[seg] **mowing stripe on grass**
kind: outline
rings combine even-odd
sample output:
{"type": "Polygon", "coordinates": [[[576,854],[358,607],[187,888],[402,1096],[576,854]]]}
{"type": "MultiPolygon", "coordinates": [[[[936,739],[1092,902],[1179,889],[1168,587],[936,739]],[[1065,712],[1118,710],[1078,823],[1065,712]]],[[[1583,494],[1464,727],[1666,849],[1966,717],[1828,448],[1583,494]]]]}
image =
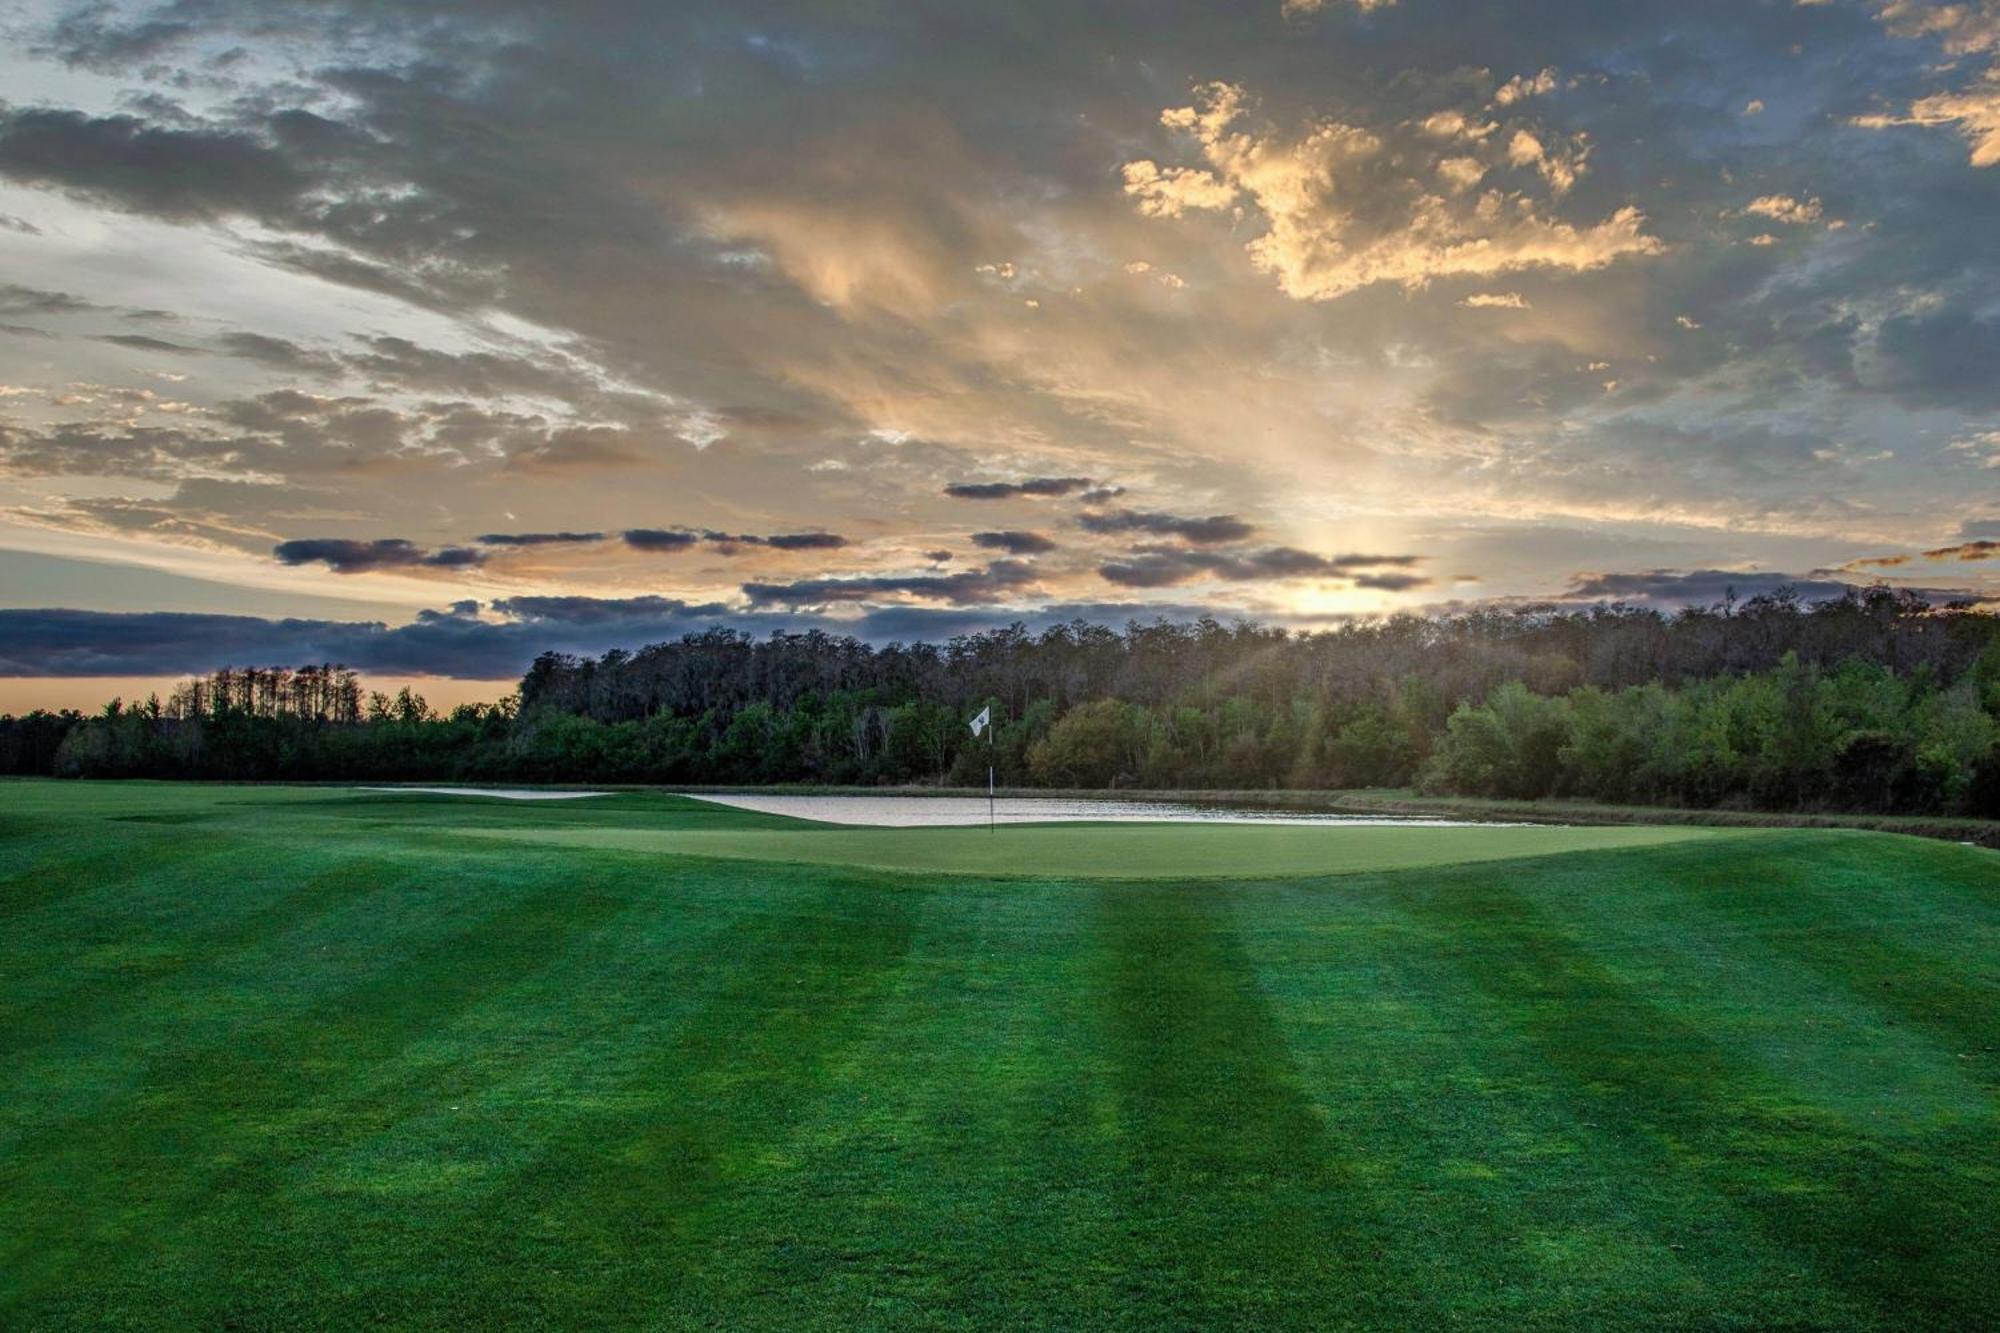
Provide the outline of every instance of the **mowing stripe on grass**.
{"type": "Polygon", "coordinates": [[[1911,1144],[1884,1144],[1854,1132],[1815,1102],[1775,1081],[1762,1066],[1718,1042],[1696,1019],[1623,982],[1537,906],[1535,892],[1447,871],[1448,889],[1411,903],[1411,910],[1449,920],[1462,935],[1504,935],[1505,948],[1465,948],[1456,961],[1549,1067],[1581,1116],[1617,1129],[1652,1189],[1694,1183],[1754,1221],[1767,1244],[1791,1256],[1801,1277],[1792,1287],[1767,1291],[1760,1319],[1766,1323],[1850,1321],[1854,1312],[1829,1310],[1825,1300],[1840,1292],[1884,1322],[1966,1328],[1988,1309],[1982,1256],[1992,1253],[1993,1221],[1969,1214],[1963,1193],[1940,1194],[1935,1172],[1966,1165],[1982,1173],[1993,1156],[1991,1126],[1927,1133],[1911,1144]],[[1842,1163],[1837,1178],[1826,1176],[1827,1153],[1842,1163]]]}
{"type": "MultiPolygon", "coordinates": [[[[591,924],[614,900],[579,896],[565,883],[466,898],[457,910],[425,917],[426,932],[400,934],[369,966],[328,968],[295,1007],[268,1005],[273,988],[259,983],[247,1005],[237,1005],[228,982],[189,995],[168,1022],[140,1024],[145,1073],[81,1116],[45,1103],[17,1120],[19,1139],[0,1164],[0,1192],[32,1205],[27,1225],[0,1239],[0,1271],[23,1275],[29,1290],[76,1296],[99,1291],[74,1285],[106,1242],[128,1248],[127,1279],[148,1284],[185,1265],[216,1264],[213,1237],[180,1233],[173,1223],[214,1194],[237,1192],[268,1198],[280,1185],[279,1171],[290,1154],[307,1151],[354,1068],[389,1058],[441,1017],[470,1006],[511,977],[510,965],[591,924]],[[146,1173],[162,1157],[184,1164],[172,1187],[135,1196],[116,1188],[120,1172],[146,1173]],[[74,1219],[94,1218],[84,1245],[74,1219]]],[[[296,962],[281,951],[261,961],[258,976],[296,962]]]]}
{"type": "Polygon", "coordinates": [[[841,1329],[880,1326],[981,1329],[1032,1324],[1039,1309],[1051,1323],[1113,1325],[1126,1307],[1116,1294],[1117,1172],[1109,1075],[1096,1030],[1092,936],[1070,885],[957,883],[914,899],[914,934],[906,963],[890,976],[863,1038],[849,1049],[841,1078],[772,1152],[788,1170],[744,1201],[744,1222],[748,1260],[790,1307],[782,1323],[841,1329]],[[1059,1314],[1047,1304],[1051,1291],[1064,1292],[1059,1314]]]}
{"type": "Polygon", "coordinates": [[[842,1079],[845,1064],[906,955],[911,937],[911,895],[859,891],[838,883],[819,883],[789,902],[768,903],[735,919],[707,957],[718,976],[698,1007],[656,1033],[662,1042],[623,1070],[619,1084],[482,1203],[471,1226],[526,1262],[484,1267],[465,1288],[440,1289],[431,1277],[436,1256],[414,1255],[383,1288],[406,1313],[430,1322],[461,1322],[477,1310],[529,1313],[547,1305],[584,1324],[726,1323],[731,1310],[786,1288],[763,1264],[774,1237],[745,1220],[774,1189],[809,1211],[820,1202],[780,1149],[791,1132],[842,1079]],[[542,1253],[588,1257],[554,1268],[533,1261],[542,1253]]]}
{"type": "Polygon", "coordinates": [[[998,833],[960,827],[880,828],[833,826],[734,830],[668,828],[551,826],[538,824],[456,829],[464,836],[557,846],[776,863],[837,865],[869,869],[988,878],[1102,878],[1175,880],[1341,874],[1545,855],[1564,852],[1768,836],[1762,832],[1695,828],[1498,826],[1449,828],[1201,825],[1013,825],[998,833]]]}
{"type": "Polygon", "coordinates": [[[1388,1279],[1396,1237],[1385,1228],[1358,1164],[1330,1139],[1314,1110],[1233,932],[1221,896],[1194,886],[1104,887],[1093,897],[1104,947],[1105,1038],[1116,1066],[1126,1178],[1115,1260],[1123,1299],[1145,1313],[1133,1322],[1139,1327],[1266,1326],[1281,1320],[1384,1322],[1413,1327],[1426,1322],[1421,1294],[1388,1279]]]}

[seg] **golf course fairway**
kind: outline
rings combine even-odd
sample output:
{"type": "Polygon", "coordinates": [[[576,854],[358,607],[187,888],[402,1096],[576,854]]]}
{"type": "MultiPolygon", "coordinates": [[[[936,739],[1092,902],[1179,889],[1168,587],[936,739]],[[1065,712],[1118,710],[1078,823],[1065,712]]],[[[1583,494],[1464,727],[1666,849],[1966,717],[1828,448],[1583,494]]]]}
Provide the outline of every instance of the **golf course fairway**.
{"type": "Polygon", "coordinates": [[[839,830],[649,792],[535,803],[324,788],[0,783],[0,1327],[1380,1328],[1969,1328],[1993,1325],[2000,1206],[2000,854],[1952,844],[1852,831],[1093,825],[839,830]]]}

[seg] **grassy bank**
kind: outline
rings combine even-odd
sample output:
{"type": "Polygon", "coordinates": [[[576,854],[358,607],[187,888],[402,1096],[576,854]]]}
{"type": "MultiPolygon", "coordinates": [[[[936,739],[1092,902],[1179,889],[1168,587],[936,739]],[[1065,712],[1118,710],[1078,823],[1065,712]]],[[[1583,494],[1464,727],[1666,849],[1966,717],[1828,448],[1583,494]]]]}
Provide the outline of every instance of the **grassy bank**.
{"type": "MultiPolygon", "coordinates": [[[[1499,860],[1437,843],[1429,864],[1368,868],[1364,842],[1325,841],[1319,872],[1252,879],[1111,878],[1078,864],[1057,873],[1017,849],[1005,877],[810,863],[848,839],[957,831],[825,830],[647,792],[533,806],[311,788],[15,784],[0,815],[0,1327],[975,1327],[1966,1328],[1990,1319],[1987,1261],[2000,1242],[2000,856],[1964,847],[1863,832],[1780,831],[1592,847],[1608,830],[1543,830],[1499,860]],[[690,858],[675,839],[737,839],[778,860],[690,858]]],[[[1167,860],[1216,829],[1154,829],[1167,860]]]]}

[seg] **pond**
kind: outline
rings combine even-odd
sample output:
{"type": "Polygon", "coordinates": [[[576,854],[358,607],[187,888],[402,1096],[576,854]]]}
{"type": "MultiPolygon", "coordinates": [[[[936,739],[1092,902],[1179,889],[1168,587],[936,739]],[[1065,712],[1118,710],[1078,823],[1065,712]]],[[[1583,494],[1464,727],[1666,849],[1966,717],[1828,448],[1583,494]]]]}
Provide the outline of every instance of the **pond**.
{"type": "MultiPolygon", "coordinates": [[[[1361,815],[1203,805],[1191,802],[1070,798],[1007,797],[993,802],[993,818],[998,823],[1113,822],[1459,827],[1475,822],[1415,817],[1361,815]]],[[[986,825],[989,815],[987,798],[871,795],[800,795],[757,793],[691,794],[697,799],[747,810],[833,824],[884,827],[959,826],[986,825]]]]}

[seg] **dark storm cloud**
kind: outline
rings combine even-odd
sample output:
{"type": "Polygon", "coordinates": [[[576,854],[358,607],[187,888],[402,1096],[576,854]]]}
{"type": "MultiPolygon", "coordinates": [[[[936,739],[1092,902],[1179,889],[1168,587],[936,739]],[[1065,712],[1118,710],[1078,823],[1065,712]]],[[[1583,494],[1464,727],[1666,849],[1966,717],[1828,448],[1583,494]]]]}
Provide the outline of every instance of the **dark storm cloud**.
{"type": "Polygon", "coordinates": [[[415,392],[463,395],[476,398],[489,398],[513,394],[545,397],[582,403],[599,397],[597,388],[581,370],[527,358],[486,352],[451,353],[428,348],[401,337],[376,336],[362,339],[362,351],[339,358],[344,368],[357,376],[382,385],[415,392]]]}
{"type": "Polygon", "coordinates": [[[729,610],[723,603],[690,604],[682,600],[653,595],[622,598],[598,598],[582,596],[526,596],[498,599],[493,604],[494,610],[524,621],[561,626],[602,626],[686,615],[721,616],[729,610]]]}
{"type": "Polygon", "coordinates": [[[1958,307],[1897,316],[1884,321],[1875,340],[1875,374],[1880,387],[1903,401],[1919,407],[1959,407],[1987,411],[2000,406],[2000,317],[1958,307]]]}
{"type": "Polygon", "coordinates": [[[69,65],[106,73],[118,73],[137,63],[157,59],[198,31],[192,24],[167,16],[120,22],[121,14],[109,3],[81,4],[62,16],[39,46],[69,65]]]}
{"type": "MultiPolygon", "coordinates": [[[[1713,605],[1729,599],[1744,600],[1759,596],[1790,593],[1806,601],[1832,600],[1872,585],[1825,577],[1801,576],[1768,571],[1654,570],[1640,572],[1591,574],[1579,577],[1562,595],[1564,600],[1621,602],[1671,608],[1689,605],[1713,605]]],[[[1977,594],[1965,589],[1939,588],[1910,588],[1912,592],[1936,602],[1976,598],[1977,594]]]]}
{"type": "Polygon", "coordinates": [[[987,501],[1026,497],[1060,497],[1095,488],[1098,484],[1091,479],[1080,477],[1035,477],[1016,482],[970,483],[951,483],[944,487],[944,494],[957,499],[987,501]]]}
{"type": "Polygon", "coordinates": [[[1078,517],[1079,527],[1100,534],[1140,532],[1162,536],[1177,536],[1188,542],[1202,545],[1223,544],[1247,539],[1257,531],[1256,526],[1234,515],[1224,514],[1201,517],[1188,517],[1155,511],[1121,509],[1107,512],[1087,512],[1078,517]]]}
{"type": "Polygon", "coordinates": [[[1262,582],[1306,578],[1344,578],[1364,587],[1402,591],[1430,585],[1431,579],[1402,571],[1422,561],[1423,556],[1347,554],[1329,557],[1286,546],[1239,553],[1226,553],[1186,550],[1175,547],[1142,547],[1133,555],[1101,564],[1098,571],[1105,580],[1125,587],[1154,588],[1173,586],[1204,577],[1236,582],[1262,582]]]}
{"type": "Polygon", "coordinates": [[[487,558],[486,553],[463,547],[447,547],[436,550],[426,550],[405,539],[390,538],[367,541],[340,539],[301,539],[282,542],[273,548],[273,555],[284,565],[323,563],[337,574],[356,574],[388,569],[426,568],[439,569],[465,568],[482,564],[487,558]]]}
{"type": "Polygon", "coordinates": [[[1933,561],[1953,561],[1970,562],[2000,559],[2000,540],[1982,539],[1922,552],[1925,559],[1933,561]]]}
{"type": "Polygon", "coordinates": [[[474,538],[475,542],[484,545],[512,547],[530,547],[551,545],[599,543],[607,539],[604,532],[584,532],[554,531],[556,532],[498,533],[482,534],[474,538]]]}
{"type": "Polygon", "coordinates": [[[1353,575],[1353,584],[1359,588],[1386,591],[1407,591],[1431,586],[1434,580],[1422,575],[1393,572],[1368,572],[1353,575]]]}
{"type": "Polygon", "coordinates": [[[1630,573],[1600,573],[1579,577],[1564,593],[1567,598],[1649,603],[1710,604],[1729,598],[1743,599],[1788,589],[1807,599],[1824,599],[1842,596],[1854,585],[1834,580],[1804,578],[1780,573],[1707,570],[1684,571],[1656,570],[1630,573]]]}
{"type": "Polygon", "coordinates": [[[158,675],[205,672],[228,664],[338,662],[367,672],[428,674],[473,679],[518,676],[541,651],[595,653],[672,638],[717,624],[725,608],[658,597],[618,599],[518,599],[495,605],[503,620],[481,619],[463,604],[449,612],[429,612],[408,625],[167,613],[106,613],[66,610],[0,611],[0,676],[158,675]]]}
{"type": "Polygon", "coordinates": [[[114,206],[179,221],[207,220],[233,212],[270,220],[284,217],[313,183],[280,148],[248,134],[230,131],[166,129],[129,115],[95,117],[63,109],[0,107],[0,176],[23,184],[55,188],[114,206]]]}
{"type": "Polygon", "coordinates": [[[762,535],[735,533],[710,529],[674,528],[670,529],[630,529],[621,534],[625,543],[635,549],[649,551],[682,551],[702,543],[722,555],[736,554],[743,547],[759,547],[787,551],[840,549],[849,545],[848,539],[837,534],[824,532],[805,532],[762,535]]]}
{"type": "Polygon", "coordinates": [[[228,665],[335,662],[366,672],[494,680],[518,677],[542,651],[597,655],[615,648],[632,649],[720,626],[762,635],[778,630],[850,634],[875,643],[943,638],[1021,623],[1033,632],[1078,621],[1115,626],[1164,616],[1186,621],[1210,612],[1204,607],[1126,603],[1061,603],[1024,611],[899,605],[863,609],[857,619],[841,620],[786,612],[733,610],[719,603],[694,603],[661,595],[622,598],[520,597],[495,601],[487,618],[473,601],[421,613],[407,625],[163,612],[115,613],[59,609],[0,610],[0,677],[149,676],[204,673],[228,665]]]}
{"type": "Polygon", "coordinates": [[[57,315],[92,311],[103,308],[67,292],[54,291],[11,283],[0,283],[0,315],[57,315]]]}
{"type": "Polygon", "coordinates": [[[1057,548],[1057,543],[1041,533],[1019,530],[1004,530],[972,533],[969,538],[973,544],[985,549],[998,550],[1014,555],[1030,555],[1046,553],[1057,548]]]}
{"type": "Polygon", "coordinates": [[[1036,573],[1031,565],[1017,560],[997,560],[980,569],[946,575],[878,576],[809,579],[783,583],[754,582],[742,584],[742,592],[753,606],[802,606],[873,601],[888,596],[906,596],[961,605],[974,605],[1002,600],[1036,584],[1036,573]]]}
{"type": "Polygon", "coordinates": [[[1080,623],[1121,628],[1132,623],[1149,624],[1162,619],[1186,622],[1217,614],[1214,607],[1181,604],[1081,602],[1053,604],[1026,610],[899,605],[871,608],[855,621],[827,623],[828,632],[849,633],[873,643],[926,641],[936,643],[959,635],[974,634],[1019,625],[1032,634],[1080,623]]]}
{"type": "Polygon", "coordinates": [[[246,331],[234,331],[217,338],[219,348],[230,355],[294,374],[318,378],[328,378],[342,373],[343,365],[339,358],[327,353],[306,348],[290,340],[246,331]]]}
{"type": "Polygon", "coordinates": [[[680,551],[694,546],[702,540],[699,533],[680,529],[628,529],[621,534],[623,541],[632,548],[645,551],[680,551]]]}
{"type": "Polygon", "coordinates": [[[204,355],[204,349],[173,342],[148,335],[126,334],[98,335],[98,341],[135,350],[156,352],[179,355],[204,355]]]}
{"type": "Polygon", "coordinates": [[[791,551],[802,550],[826,550],[839,549],[848,545],[847,539],[837,534],[822,532],[802,532],[769,535],[761,538],[737,538],[752,544],[761,544],[775,549],[791,551]]]}

